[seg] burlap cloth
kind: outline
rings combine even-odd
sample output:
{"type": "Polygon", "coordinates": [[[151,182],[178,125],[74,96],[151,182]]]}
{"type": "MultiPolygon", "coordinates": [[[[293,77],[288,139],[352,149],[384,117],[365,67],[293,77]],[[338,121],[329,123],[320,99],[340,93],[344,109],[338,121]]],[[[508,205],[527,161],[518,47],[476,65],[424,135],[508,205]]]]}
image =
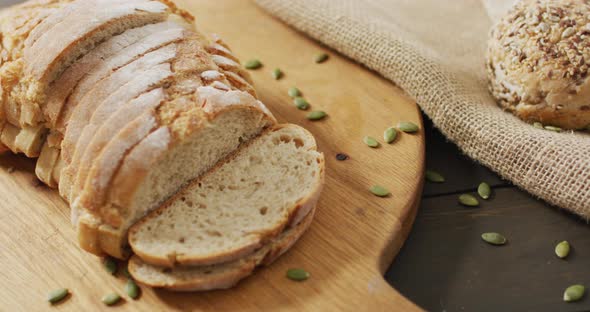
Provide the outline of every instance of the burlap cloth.
{"type": "Polygon", "coordinates": [[[518,186],[554,205],[564,208],[590,219],[590,135],[586,133],[557,133],[536,129],[500,109],[488,92],[484,66],[484,54],[488,32],[493,20],[502,15],[512,0],[256,0],[261,7],[287,23],[379,73],[394,82],[412,96],[437,127],[467,155],[495,171],[518,186]]]}

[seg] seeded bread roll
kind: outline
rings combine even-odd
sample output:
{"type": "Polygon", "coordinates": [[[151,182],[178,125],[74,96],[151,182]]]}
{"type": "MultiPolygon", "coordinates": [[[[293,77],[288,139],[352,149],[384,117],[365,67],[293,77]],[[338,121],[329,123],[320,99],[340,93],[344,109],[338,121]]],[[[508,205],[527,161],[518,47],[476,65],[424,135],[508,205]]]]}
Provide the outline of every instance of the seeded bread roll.
{"type": "Polygon", "coordinates": [[[524,0],[517,3],[510,12],[495,25],[491,32],[486,59],[486,64],[491,92],[502,107],[527,122],[540,122],[546,125],[558,126],[565,129],[584,129],[590,126],[590,82],[588,78],[590,59],[590,3],[582,0],[524,0]]]}

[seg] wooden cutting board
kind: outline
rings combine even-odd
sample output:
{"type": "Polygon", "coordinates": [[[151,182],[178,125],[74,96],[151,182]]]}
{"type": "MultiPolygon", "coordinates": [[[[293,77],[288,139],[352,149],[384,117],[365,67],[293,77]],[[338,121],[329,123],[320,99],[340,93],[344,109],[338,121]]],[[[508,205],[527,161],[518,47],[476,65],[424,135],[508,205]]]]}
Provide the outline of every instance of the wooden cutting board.
{"type": "MultiPolygon", "coordinates": [[[[322,46],[267,15],[250,1],[238,0],[185,0],[178,3],[196,16],[198,25],[204,32],[220,34],[242,59],[259,58],[265,64],[262,69],[252,72],[260,96],[281,121],[302,125],[314,134],[327,161],[327,180],[313,225],[292,250],[270,267],[261,269],[232,290],[182,294],[143,287],[142,297],[136,301],[128,300],[113,309],[128,311],[164,311],[168,310],[209,311],[398,311],[419,309],[389,286],[382,276],[408,235],[420,200],[424,167],[424,134],[402,134],[393,144],[374,149],[367,147],[361,139],[368,134],[382,140],[383,130],[403,120],[422,124],[418,108],[401,90],[372,72],[322,46]],[[314,109],[326,110],[330,117],[314,123],[305,119],[306,113],[296,110],[286,92],[292,86],[299,87],[314,109]],[[290,281],[284,276],[288,268],[305,268],[312,276],[305,282],[290,281]],[[374,183],[386,186],[393,194],[387,198],[378,198],[367,191],[374,183]],[[312,61],[319,52],[328,52],[331,57],[326,63],[317,65],[312,61]],[[286,74],[279,82],[272,79],[271,70],[279,66],[286,74]],[[336,153],[347,153],[351,159],[337,162],[336,153]]],[[[98,258],[84,252],[77,247],[75,231],[69,222],[69,209],[55,191],[37,184],[33,174],[33,162],[20,156],[7,155],[0,157],[0,268],[0,311],[84,311],[107,310],[99,300],[104,294],[114,291],[123,294],[124,277],[113,277],[105,272],[98,258]],[[51,308],[45,300],[47,291],[66,286],[73,294],[64,302],[51,308]]]]}

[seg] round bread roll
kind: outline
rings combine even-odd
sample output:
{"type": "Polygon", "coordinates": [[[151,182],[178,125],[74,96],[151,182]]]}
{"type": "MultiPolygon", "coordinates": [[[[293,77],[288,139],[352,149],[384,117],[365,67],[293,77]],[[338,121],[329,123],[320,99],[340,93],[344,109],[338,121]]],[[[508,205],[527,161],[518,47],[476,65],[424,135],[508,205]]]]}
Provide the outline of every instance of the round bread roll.
{"type": "Polygon", "coordinates": [[[580,0],[522,0],[515,5],[510,12],[493,27],[488,44],[486,63],[491,92],[501,106],[527,122],[540,122],[545,125],[557,126],[566,129],[590,129],[590,82],[588,72],[590,64],[590,5],[588,1],[580,0]]]}

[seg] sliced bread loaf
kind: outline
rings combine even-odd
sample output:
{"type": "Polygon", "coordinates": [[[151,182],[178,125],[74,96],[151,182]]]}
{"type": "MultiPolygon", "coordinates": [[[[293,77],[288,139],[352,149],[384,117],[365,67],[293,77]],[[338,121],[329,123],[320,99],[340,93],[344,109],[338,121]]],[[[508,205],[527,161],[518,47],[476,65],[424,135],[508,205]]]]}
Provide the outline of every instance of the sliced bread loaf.
{"type": "Polygon", "coordinates": [[[309,227],[313,219],[315,211],[315,206],[300,223],[284,231],[278,236],[256,251],[237,260],[225,263],[195,267],[179,267],[171,268],[155,266],[146,263],[135,255],[129,260],[128,270],[135,280],[152,287],[164,288],[175,291],[204,291],[218,289],[226,289],[232,287],[241,280],[252,274],[256,267],[263,265],[269,265],[290,249],[309,227]]]}
{"type": "Polygon", "coordinates": [[[324,173],[324,157],[318,151],[312,135],[302,128],[294,125],[281,125],[266,132],[241,149],[227,161],[189,185],[158,209],[132,227],[129,236],[129,241],[133,250],[144,262],[156,265],[171,267],[179,265],[206,265],[237,260],[260,248],[288,227],[299,222],[317,202],[323,185],[324,173]]]}

